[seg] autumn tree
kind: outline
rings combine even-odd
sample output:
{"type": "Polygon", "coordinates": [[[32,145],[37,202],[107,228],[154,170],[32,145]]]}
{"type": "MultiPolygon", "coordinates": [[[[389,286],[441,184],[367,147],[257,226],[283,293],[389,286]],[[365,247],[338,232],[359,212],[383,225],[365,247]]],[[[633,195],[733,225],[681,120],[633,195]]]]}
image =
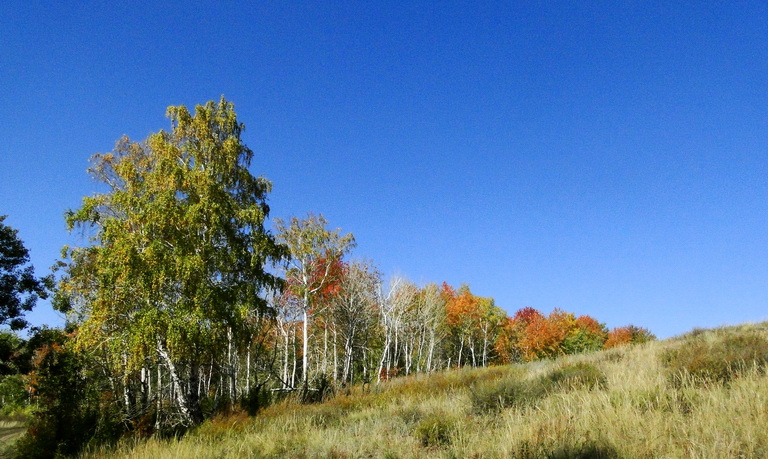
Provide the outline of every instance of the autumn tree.
{"type": "Polygon", "coordinates": [[[7,216],[0,215],[0,325],[9,325],[11,329],[16,330],[24,328],[27,324],[23,317],[25,312],[30,311],[34,306],[38,298],[47,298],[46,286],[50,286],[50,278],[39,279],[35,276],[33,267],[29,262],[29,253],[18,235],[18,231],[3,223],[7,216]]]}
{"type": "Polygon", "coordinates": [[[338,267],[338,263],[355,245],[354,235],[350,234],[342,235],[340,229],[331,230],[326,227],[329,222],[321,215],[316,216],[311,214],[305,219],[293,217],[287,222],[278,218],[275,222],[278,240],[288,247],[291,255],[286,274],[288,284],[294,294],[299,300],[303,322],[302,347],[302,380],[306,390],[309,380],[309,359],[310,323],[325,305],[320,301],[328,291],[324,290],[334,281],[334,267],[338,267]]]}
{"type": "Polygon", "coordinates": [[[616,347],[627,344],[635,343],[638,344],[654,340],[657,338],[650,331],[642,327],[638,327],[633,325],[622,327],[618,327],[611,330],[608,334],[605,343],[605,347],[608,348],[616,347]]]}
{"type": "Polygon", "coordinates": [[[405,321],[405,316],[415,300],[418,290],[416,285],[400,276],[393,276],[389,281],[387,289],[379,292],[378,308],[380,324],[384,335],[384,341],[379,362],[377,382],[388,379],[399,371],[401,357],[403,357],[402,340],[403,325],[405,321]]]}
{"type": "MultiPolygon", "coordinates": [[[[332,301],[332,318],[334,326],[334,357],[336,353],[336,328],[343,343],[343,362],[341,368],[341,381],[351,383],[354,379],[355,361],[362,360],[361,370],[367,374],[366,358],[368,351],[368,345],[372,336],[372,329],[376,322],[377,293],[379,288],[380,274],[369,262],[353,262],[345,264],[340,281],[338,290],[332,301]]],[[[337,372],[337,365],[334,359],[333,373],[335,379],[337,372]]],[[[367,379],[368,375],[363,373],[363,378],[367,379]]]]}
{"type": "Polygon", "coordinates": [[[65,261],[56,305],[81,322],[77,338],[78,349],[103,355],[119,382],[124,381],[126,411],[135,410],[127,383],[140,375],[142,392],[147,393],[148,366],[158,365],[155,398],[172,396],[183,425],[201,421],[201,369],[210,362],[227,363],[220,350],[249,339],[248,317],[268,312],[262,290],[281,288],[283,282],[268,269],[288,256],[287,248],[277,242],[264,226],[270,210],[265,201],[272,184],[264,177],[255,177],[248,171],[254,153],[240,140],[244,126],[237,120],[233,104],[223,99],[195,107],[194,115],[183,106],[168,107],[171,129],[153,134],[144,142],[135,142],[125,137],[119,140],[113,152],[92,156],[89,172],[107,191],[84,198],[82,208],[66,213],[67,227],[91,231],[91,245],[64,249],[65,261]],[[170,383],[171,391],[163,389],[162,379],[170,383]]]}
{"type": "Polygon", "coordinates": [[[418,349],[417,363],[416,372],[423,370],[430,373],[435,367],[435,351],[442,339],[441,326],[445,319],[445,300],[440,294],[440,289],[438,285],[434,283],[430,283],[421,288],[416,299],[417,303],[417,320],[421,327],[420,345],[418,349]]]}
{"type": "Polygon", "coordinates": [[[600,323],[595,319],[587,315],[582,315],[575,319],[575,321],[563,343],[564,353],[569,354],[596,351],[602,349],[607,338],[608,334],[605,324],[600,323]]]}
{"type": "Polygon", "coordinates": [[[500,324],[499,329],[493,344],[498,361],[503,364],[509,364],[520,360],[520,356],[517,345],[519,328],[515,322],[511,317],[505,317],[500,324]]]}
{"type": "Polygon", "coordinates": [[[493,298],[477,296],[471,293],[469,286],[463,284],[457,291],[443,282],[442,294],[445,299],[446,316],[445,321],[452,339],[457,358],[457,366],[463,366],[465,353],[469,354],[472,366],[486,366],[488,362],[488,353],[492,343],[496,340],[495,334],[506,315],[501,309],[496,306],[493,298]]]}

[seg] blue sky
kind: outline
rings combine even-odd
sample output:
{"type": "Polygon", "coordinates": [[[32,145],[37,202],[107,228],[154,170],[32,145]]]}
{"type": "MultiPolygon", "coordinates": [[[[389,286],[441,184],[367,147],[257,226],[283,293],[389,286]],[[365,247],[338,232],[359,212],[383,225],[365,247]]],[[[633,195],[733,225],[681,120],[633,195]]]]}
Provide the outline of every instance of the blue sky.
{"type": "MultiPolygon", "coordinates": [[[[10,0],[0,10],[0,213],[9,215],[6,223],[18,229],[40,274],[46,273],[64,244],[79,243],[65,228],[62,213],[98,188],[85,172],[90,154],[109,151],[123,133],[137,140],[170,125],[164,116],[167,105],[194,105],[226,95],[247,127],[243,140],[256,152],[251,172],[273,180],[272,218],[323,212],[331,224],[357,236],[356,257],[373,259],[386,274],[401,274],[417,282],[468,283],[476,295],[491,296],[510,313],[526,305],[548,312],[557,307],[580,314],[590,314],[612,327],[634,323],[665,337],[702,327],[768,319],[768,7],[764,2],[442,2],[413,4],[394,2],[33,2],[10,0]]],[[[62,319],[43,303],[28,317],[36,324],[60,324],[62,319]]]]}

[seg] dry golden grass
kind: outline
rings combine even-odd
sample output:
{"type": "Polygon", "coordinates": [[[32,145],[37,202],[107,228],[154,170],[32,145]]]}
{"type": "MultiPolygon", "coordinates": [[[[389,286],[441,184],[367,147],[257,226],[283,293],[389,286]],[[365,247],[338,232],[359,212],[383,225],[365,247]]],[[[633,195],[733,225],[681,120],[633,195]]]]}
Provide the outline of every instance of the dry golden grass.
{"type": "Polygon", "coordinates": [[[317,457],[510,457],[527,458],[550,457],[703,458],[768,457],[768,379],[764,368],[755,365],[725,383],[696,380],[695,376],[670,374],[676,367],[663,359],[669,349],[687,346],[694,339],[716,342],[728,336],[747,334],[768,337],[768,323],[693,333],[669,340],[518,366],[453,371],[398,379],[369,389],[357,387],[322,404],[307,405],[285,402],[269,407],[252,419],[240,413],[211,420],[181,439],[123,441],[115,448],[88,452],[87,457],[164,458],[317,457]],[[477,393],[504,389],[505,383],[542,384],[559,368],[573,368],[591,367],[604,376],[604,384],[567,387],[552,384],[530,400],[494,411],[477,410],[477,393]]]}

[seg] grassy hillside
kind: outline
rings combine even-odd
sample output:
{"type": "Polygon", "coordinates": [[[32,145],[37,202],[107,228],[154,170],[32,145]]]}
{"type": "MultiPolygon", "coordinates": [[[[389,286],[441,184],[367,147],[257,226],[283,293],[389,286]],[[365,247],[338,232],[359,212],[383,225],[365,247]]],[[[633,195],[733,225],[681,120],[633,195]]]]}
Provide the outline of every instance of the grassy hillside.
{"type": "Polygon", "coordinates": [[[271,406],[252,418],[240,413],[215,418],[179,440],[127,440],[111,450],[90,451],[90,457],[175,458],[232,457],[554,457],[701,457],[768,457],[768,378],[765,371],[768,360],[768,323],[693,332],[681,337],[596,353],[521,365],[445,372],[426,376],[402,378],[377,386],[355,388],[322,404],[302,405],[288,401],[271,406]]]}

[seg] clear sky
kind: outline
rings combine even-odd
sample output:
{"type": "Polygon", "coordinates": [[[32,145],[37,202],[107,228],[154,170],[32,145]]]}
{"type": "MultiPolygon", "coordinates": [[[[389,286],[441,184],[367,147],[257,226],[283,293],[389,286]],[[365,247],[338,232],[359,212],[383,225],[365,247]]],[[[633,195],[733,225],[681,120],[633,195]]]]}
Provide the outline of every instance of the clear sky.
{"type": "MultiPolygon", "coordinates": [[[[665,338],[698,327],[768,320],[768,4],[764,2],[607,1],[603,2],[238,2],[156,1],[74,2],[5,0],[0,10],[0,212],[21,234],[39,274],[46,274],[64,244],[79,242],[66,232],[62,214],[98,188],[85,172],[90,154],[110,151],[121,134],[139,140],[170,125],[164,115],[167,105],[194,105],[226,95],[247,127],[243,139],[256,152],[251,172],[273,180],[272,218],[317,212],[358,239],[355,257],[372,259],[387,274],[399,273],[417,282],[468,283],[476,295],[491,296],[510,313],[528,305],[547,313],[555,308],[593,316],[611,327],[635,323],[665,338]]],[[[46,303],[28,316],[36,325],[63,323],[46,303]]]]}

